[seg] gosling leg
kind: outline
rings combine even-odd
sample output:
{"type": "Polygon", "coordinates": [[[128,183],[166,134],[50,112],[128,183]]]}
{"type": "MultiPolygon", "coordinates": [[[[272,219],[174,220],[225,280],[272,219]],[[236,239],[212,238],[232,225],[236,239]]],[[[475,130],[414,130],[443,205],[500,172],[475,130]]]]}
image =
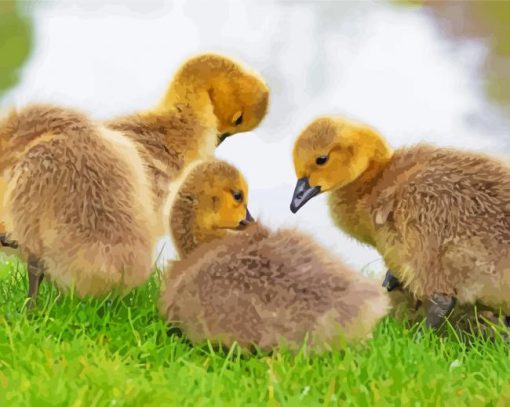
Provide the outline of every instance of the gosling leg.
{"type": "Polygon", "coordinates": [[[430,299],[430,302],[427,308],[426,315],[426,322],[427,326],[432,328],[437,329],[452,310],[455,304],[455,298],[444,294],[434,293],[430,299]]]}
{"type": "Polygon", "coordinates": [[[34,307],[40,285],[44,277],[43,266],[42,262],[35,256],[29,254],[28,265],[28,278],[29,282],[28,295],[29,300],[27,306],[28,309],[32,309],[34,307]]]}

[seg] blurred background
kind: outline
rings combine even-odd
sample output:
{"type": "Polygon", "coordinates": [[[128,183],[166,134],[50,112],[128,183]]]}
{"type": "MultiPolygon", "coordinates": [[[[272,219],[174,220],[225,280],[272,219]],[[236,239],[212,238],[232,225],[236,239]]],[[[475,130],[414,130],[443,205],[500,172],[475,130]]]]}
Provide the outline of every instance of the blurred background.
{"type": "MultiPolygon", "coordinates": [[[[35,101],[59,103],[79,108],[100,119],[149,108],[159,100],[175,70],[186,57],[202,51],[216,51],[238,58],[264,76],[273,91],[269,115],[256,131],[231,138],[218,149],[218,156],[235,164],[244,172],[250,185],[250,211],[272,227],[295,226],[309,232],[354,267],[382,270],[383,264],[376,252],[348,238],[332,225],[324,197],[314,199],[295,215],[290,214],[289,205],[295,182],[291,158],[292,144],[299,131],[318,114],[340,114],[369,123],[383,133],[394,147],[423,141],[501,154],[510,153],[510,1],[461,2],[277,1],[260,0],[246,1],[102,1],[96,0],[36,2],[0,0],[0,109],[35,101]]],[[[173,247],[166,238],[160,245],[160,262],[173,256],[173,247]]]]}

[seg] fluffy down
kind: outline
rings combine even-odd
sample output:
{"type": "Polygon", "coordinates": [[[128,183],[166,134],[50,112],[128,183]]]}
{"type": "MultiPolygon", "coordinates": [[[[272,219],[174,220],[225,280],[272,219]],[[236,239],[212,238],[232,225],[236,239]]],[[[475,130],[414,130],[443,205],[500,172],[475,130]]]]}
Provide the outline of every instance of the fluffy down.
{"type": "Polygon", "coordinates": [[[0,132],[9,132],[12,148],[3,163],[11,163],[4,175],[8,185],[4,198],[4,217],[8,230],[12,231],[24,253],[38,257],[44,264],[45,272],[62,288],[76,287],[77,295],[97,295],[106,293],[115,287],[124,290],[140,284],[147,279],[151,270],[151,255],[152,251],[151,228],[155,223],[146,176],[134,145],[114,132],[94,123],[84,115],[73,110],[44,106],[32,106],[10,116],[1,128],[0,132]]]}
{"type": "Polygon", "coordinates": [[[309,237],[292,230],[284,230],[274,233],[260,225],[254,224],[244,231],[202,245],[182,261],[176,262],[170,270],[160,304],[160,308],[166,319],[182,329],[194,343],[208,339],[229,346],[235,342],[244,347],[255,345],[264,350],[270,350],[281,344],[297,350],[307,339],[308,347],[318,352],[338,348],[344,340],[366,338],[377,323],[388,311],[388,298],[378,284],[349,269],[319,246],[309,237]]]}
{"type": "MultiPolygon", "coordinates": [[[[430,304],[433,298],[453,299],[459,304],[480,304],[506,314],[510,313],[510,197],[510,166],[506,163],[486,155],[423,144],[393,151],[376,131],[364,125],[339,118],[320,118],[308,126],[298,138],[294,148],[294,160],[297,176],[308,180],[307,188],[312,191],[330,191],[329,198],[330,211],[336,224],[347,233],[360,241],[376,247],[392,272],[415,297],[430,304]],[[329,158],[317,163],[319,155],[329,158]]],[[[305,203],[296,193],[293,202],[300,207],[305,203]]],[[[449,304],[437,316],[452,308],[452,299],[449,304]]]]}

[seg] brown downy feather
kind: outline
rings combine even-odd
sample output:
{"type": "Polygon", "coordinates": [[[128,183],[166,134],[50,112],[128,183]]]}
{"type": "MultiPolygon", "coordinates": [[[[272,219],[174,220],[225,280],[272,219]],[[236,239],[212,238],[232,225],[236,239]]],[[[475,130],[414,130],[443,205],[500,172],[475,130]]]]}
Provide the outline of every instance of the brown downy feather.
{"type": "Polygon", "coordinates": [[[358,207],[365,205],[369,217],[374,220],[373,226],[376,246],[383,256],[387,265],[404,284],[420,299],[427,299],[435,292],[452,295],[461,303],[481,303],[510,313],[510,303],[506,294],[510,287],[510,168],[505,164],[482,155],[423,145],[412,148],[397,150],[392,159],[379,175],[363,187],[355,182],[343,189],[332,193],[330,200],[333,209],[344,206],[350,214],[356,211],[348,202],[358,202],[358,207]],[[375,221],[378,216],[383,220],[380,225],[375,221]]]}
{"type": "Polygon", "coordinates": [[[329,191],[329,206],[334,221],[343,230],[360,241],[376,247],[394,276],[419,300],[428,301],[435,292],[456,298],[458,305],[481,305],[492,308],[496,312],[510,313],[510,180],[510,164],[486,155],[422,144],[393,151],[376,131],[362,124],[335,117],[319,118],[308,126],[297,139],[294,148],[294,162],[298,178],[308,177],[310,187],[320,187],[322,191],[329,191]],[[320,156],[330,157],[325,163],[317,164],[315,160],[320,156]]]}
{"type": "Polygon", "coordinates": [[[161,309],[167,320],[182,328],[191,341],[198,342],[209,339],[229,346],[236,342],[245,347],[254,344],[267,351],[283,344],[295,350],[302,345],[307,337],[309,348],[319,351],[329,350],[339,347],[344,339],[360,339],[368,336],[376,324],[387,312],[389,299],[377,284],[352,271],[332,257],[308,237],[292,230],[284,230],[274,233],[259,225],[253,225],[243,232],[201,246],[184,260],[174,265],[161,300],[161,309]]]}
{"type": "Polygon", "coordinates": [[[19,243],[24,253],[36,256],[44,262],[48,275],[63,289],[75,284],[77,295],[96,295],[106,293],[114,288],[125,289],[139,285],[147,279],[151,271],[152,227],[155,223],[150,194],[147,190],[148,181],[135,147],[116,134],[94,123],[84,115],[73,110],[46,106],[30,106],[18,113],[14,112],[0,125],[2,135],[9,132],[6,154],[9,165],[4,168],[4,179],[8,182],[4,198],[4,218],[8,229],[19,243]]]}
{"type": "MultiPolygon", "coordinates": [[[[183,260],[174,263],[168,271],[160,302],[160,310],[167,320],[182,329],[194,343],[208,339],[229,346],[236,342],[243,347],[255,345],[267,351],[283,344],[295,350],[308,339],[309,348],[315,351],[323,351],[337,348],[346,340],[367,338],[377,323],[388,311],[389,299],[378,283],[352,271],[306,235],[293,230],[270,231],[260,224],[253,224],[243,231],[211,236],[205,234],[202,227],[193,225],[201,223],[201,217],[208,218],[203,213],[187,217],[188,227],[181,227],[181,214],[177,209],[181,207],[197,207],[195,194],[202,190],[199,174],[205,173],[198,168],[191,184],[184,184],[175,202],[171,218],[173,235],[178,247],[184,248],[181,252],[183,260]],[[202,238],[193,235],[202,230],[202,238]],[[185,242],[193,242],[191,249],[185,242]]],[[[204,199],[204,192],[199,195],[204,199]]]]}
{"type": "Polygon", "coordinates": [[[201,155],[200,149],[208,142],[207,138],[211,136],[216,140],[215,132],[202,125],[190,107],[181,107],[165,116],[141,114],[131,115],[106,122],[108,127],[120,132],[135,143],[148,171],[152,184],[152,190],[155,200],[155,208],[160,208],[168,191],[168,184],[174,179],[187,164],[198,158],[205,158],[214,151],[207,151],[207,155],[201,155]]]}

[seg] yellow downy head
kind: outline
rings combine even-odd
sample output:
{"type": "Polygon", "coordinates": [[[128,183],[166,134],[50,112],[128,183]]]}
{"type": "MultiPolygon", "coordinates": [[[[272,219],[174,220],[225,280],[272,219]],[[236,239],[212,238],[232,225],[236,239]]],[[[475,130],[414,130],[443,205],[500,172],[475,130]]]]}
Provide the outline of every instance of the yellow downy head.
{"type": "Polygon", "coordinates": [[[269,90],[263,79],[256,73],[247,69],[237,62],[227,57],[215,54],[208,53],[196,56],[186,61],[177,72],[159,109],[167,109],[180,103],[188,104],[193,107],[205,125],[215,127],[218,137],[218,144],[222,142],[225,138],[236,133],[249,131],[257,127],[265,116],[268,108],[269,98],[269,90]]]}
{"type": "Polygon", "coordinates": [[[386,162],[392,157],[392,151],[383,138],[374,130],[367,126],[341,118],[333,117],[322,117],[315,120],[305,128],[296,140],[293,151],[293,157],[296,175],[298,180],[291,205],[291,209],[294,213],[310,199],[320,193],[344,187],[360,177],[374,164],[386,162]]]}
{"type": "Polygon", "coordinates": [[[176,244],[180,252],[185,254],[201,243],[225,236],[229,230],[240,230],[253,220],[247,208],[248,198],[248,189],[246,181],[240,172],[233,166],[223,161],[215,160],[201,162],[188,174],[175,198],[170,219],[170,229],[176,244]]]}

